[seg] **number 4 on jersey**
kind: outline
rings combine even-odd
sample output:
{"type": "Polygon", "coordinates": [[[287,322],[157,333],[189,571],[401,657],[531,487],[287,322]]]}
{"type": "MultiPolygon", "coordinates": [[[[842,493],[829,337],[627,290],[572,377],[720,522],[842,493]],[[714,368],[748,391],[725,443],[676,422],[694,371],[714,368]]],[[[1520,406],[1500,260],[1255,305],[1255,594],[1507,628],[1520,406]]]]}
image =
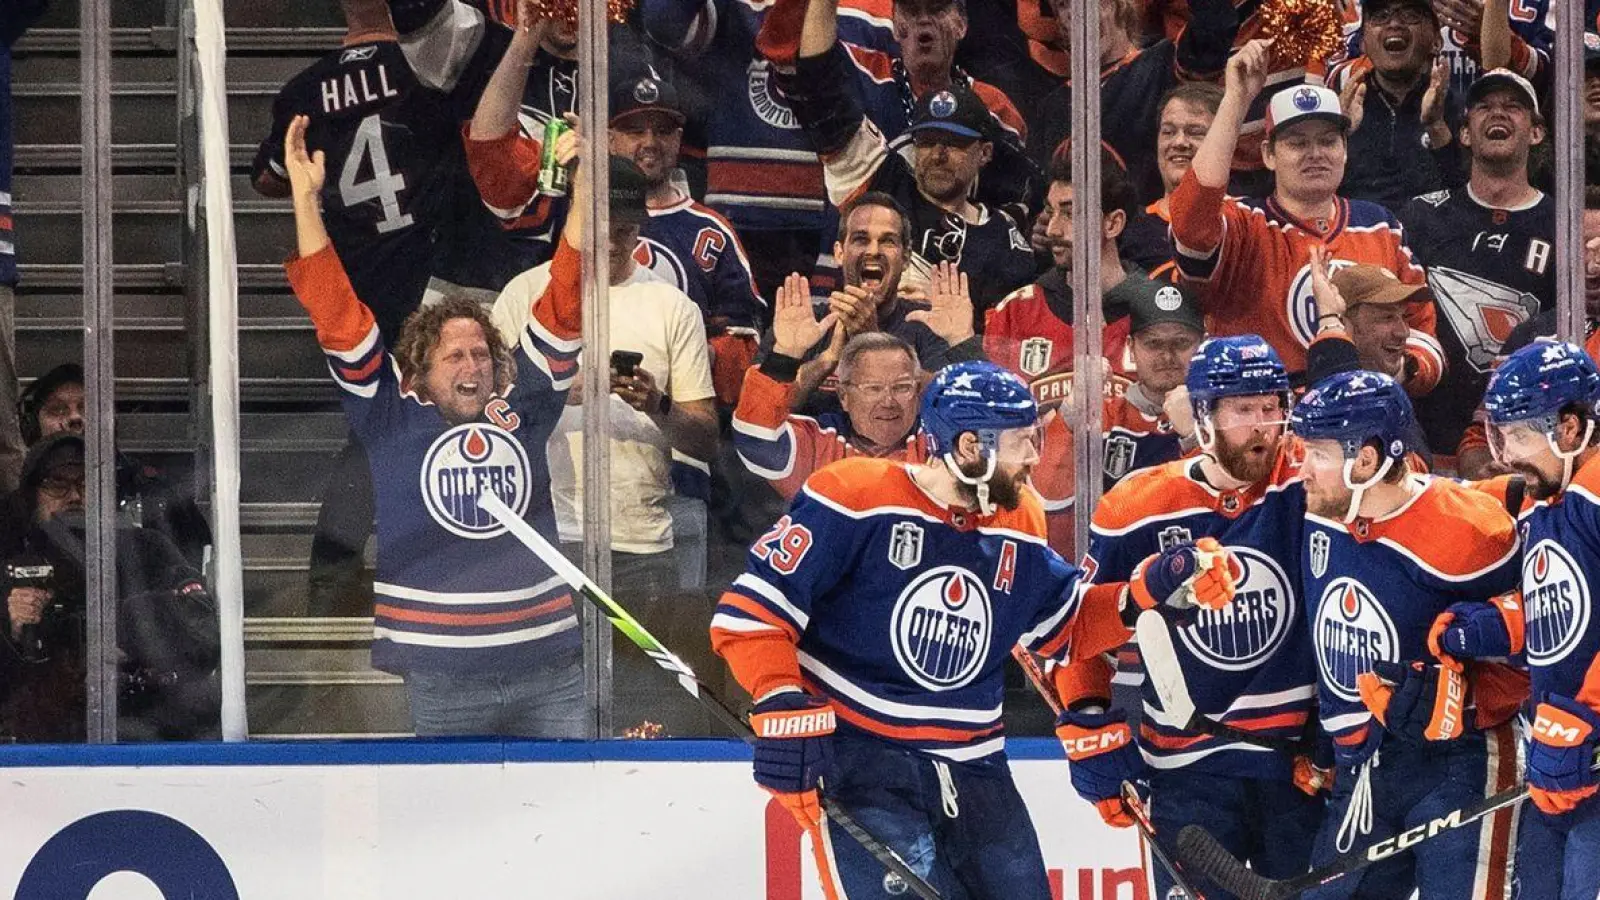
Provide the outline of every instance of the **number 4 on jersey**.
{"type": "Polygon", "coordinates": [[[380,201],[384,217],[375,224],[379,234],[392,232],[413,224],[414,218],[408,213],[402,213],[398,194],[406,188],[405,175],[392,172],[383,139],[382,124],[379,115],[373,114],[364,118],[359,126],[350,152],[342,169],[338,185],[341,201],[345,207],[352,208],[375,199],[380,201]],[[358,181],[364,160],[370,160],[371,179],[364,181],[358,181]]]}

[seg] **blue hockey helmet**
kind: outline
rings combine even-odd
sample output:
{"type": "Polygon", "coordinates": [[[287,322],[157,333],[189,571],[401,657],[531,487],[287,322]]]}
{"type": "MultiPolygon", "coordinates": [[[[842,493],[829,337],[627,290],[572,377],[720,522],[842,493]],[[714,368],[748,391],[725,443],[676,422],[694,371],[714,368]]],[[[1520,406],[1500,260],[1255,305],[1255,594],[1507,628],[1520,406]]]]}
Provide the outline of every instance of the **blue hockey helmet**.
{"type": "Polygon", "coordinates": [[[1404,458],[1408,449],[1408,436],[1414,427],[1414,414],[1410,399],[1397,381],[1387,375],[1370,371],[1359,370],[1334,374],[1316,383],[1296,404],[1290,415],[1290,429],[1304,440],[1338,440],[1348,461],[1353,460],[1367,441],[1377,441],[1383,458],[1396,462],[1404,458]]]}
{"type": "Polygon", "coordinates": [[[1186,379],[1189,396],[1197,419],[1202,419],[1209,414],[1217,401],[1223,397],[1286,394],[1290,388],[1287,370],[1278,354],[1264,339],[1255,334],[1208,339],[1201,344],[1190,363],[1186,379]]]}
{"type": "Polygon", "coordinates": [[[1514,422],[1558,416],[1561,411],[1575,405],[1581,406],[1593,417],[1600,409],[1600,371],[1583,349],[1571,343],[1539,341],[1522,347],[1502,362],[1491,376],[1484,398],[1484,408],[1491,423],[1502,425],[1514,422]]]}
{"type": "Polygon", "coordinates": [[[994,363],[979,360],[956,363],[939,370],[923,393],[920,410],[921,427],[927,437],[930,456],[938,457],[952,452],[960,435],[965,432],[975,432],[984,448],[991,454],[995,452],[999,433],[1008,429],[1034,426],[1038,419],[1038,406],[1028,387],[1016,375],[994,363]]]}

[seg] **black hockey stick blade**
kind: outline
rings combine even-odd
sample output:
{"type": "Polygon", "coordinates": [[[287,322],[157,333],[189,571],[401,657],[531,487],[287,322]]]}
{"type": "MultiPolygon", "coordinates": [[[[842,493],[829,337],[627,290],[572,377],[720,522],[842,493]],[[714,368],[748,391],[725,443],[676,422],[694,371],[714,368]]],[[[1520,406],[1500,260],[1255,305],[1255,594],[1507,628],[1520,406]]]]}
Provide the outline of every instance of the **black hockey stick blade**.
{"type": "Polygon", "coordinates": [[[1156,839],[1156,833],[1143,800],[1132,782],[1124,781],[1122,787],[1124,804],[1134,819],[1141,834],[1152,855],[1173,880],[1177,889],[1183,893],[1185,900],[1204,900],[1203,896],[1190,885],[1182,870],[1169,856],[1156,839]]]}
{"type": "MultiPolygon", "coordinates": [[[[558,576],[606,615],[613,625],[669,674],[722,724],[747,743],[754,742],[755,736],[748,723],[717,697],[680,658],[673,654],[625,609],[575,566],[529,524],[509,508],[492,491],[479,494],[479,503],[558,576]]],[[[942,900],[940,893],[913,870],[888,846],[856,822],[835,802],[824,796],[821,803],[825,814],[922,900],[942,900]]]]}
{"type": "Polygon", "coordinates": [[[1518,517],[1524,502],[1526,491],[1526,481],[1523,475],[1511,475],[1508,480],[1505,497],[1505,507],[1507,511],[1514,519],[1518,517]]]}
{"type": "Polygon", "coordinates": [[[1191,824],[1183,827],[1179,832],[1177,844],[1178,855],[1183,864],[1206,875],[1211,881],[1242,900],[1280,900],[1284,895],[1278,893],[1277,888],[1286,883],[1269,879],[1254,872],[1232,854],[1211,834],[1201,827],[1191,824]]]}

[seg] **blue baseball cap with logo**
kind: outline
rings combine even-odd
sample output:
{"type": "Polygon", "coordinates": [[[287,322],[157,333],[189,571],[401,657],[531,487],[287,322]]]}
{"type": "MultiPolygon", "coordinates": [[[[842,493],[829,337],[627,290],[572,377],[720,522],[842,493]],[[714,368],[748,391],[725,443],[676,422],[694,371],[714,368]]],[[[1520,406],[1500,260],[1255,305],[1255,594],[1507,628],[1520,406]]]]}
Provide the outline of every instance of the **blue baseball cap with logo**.
{"type": "Polygon", "coordinates": [[[966,85],[953,84],[947,88],[926,92],[916,103],[909,132],[914,134],[920,131],[939,130],[974,139],[989,140],[993,132],[993,118],[983,100],[966,85]]]}

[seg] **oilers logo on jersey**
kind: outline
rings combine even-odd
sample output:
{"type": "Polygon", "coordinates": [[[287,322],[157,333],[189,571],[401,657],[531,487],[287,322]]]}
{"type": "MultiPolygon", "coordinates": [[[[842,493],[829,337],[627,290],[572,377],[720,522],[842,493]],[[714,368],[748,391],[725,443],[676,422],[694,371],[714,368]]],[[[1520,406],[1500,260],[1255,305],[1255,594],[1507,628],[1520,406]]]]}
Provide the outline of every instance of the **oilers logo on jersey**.
{"type": "Polygon", "coordinates": [[[461,538],[490,539],[506,531],[494,517],[479,506],[477,498],[485,491],[492,491],[520,517],[526,512],[530,498],[530,464],[524,448],[511,434],[496,426],[484,423],[467,423],[450,429],[435,440],[425,456],[421,472],[421,492],[429,513],[440,526],[461,538]]]}
{"type": "MultiPolygon", "coordinates": [[[[1292,280],[1286,298],[1286,316],[1297,339],[1304,346],[1309,347],[1315,337],[1317,328],[1317,308],[1312,290],[1311,267],[1309,263],[1300,269],[1292,280]]],[[[1333,259],[1329,261],[1329,274],[1357,264],[1349,260],[1333,259]]]]}
{"type": "Polygon", "coordinates": [[[767,60],[759,59],[751,62],[747,68],[748,84],[748,96],[752,109],[761,120],[772,127],[787,130],[798,130],[800,126],[793,111],[773,90],[771,65],[767,60]]]}
{"type": "Polygon", "coordinates": [[[641,236],[636,245],[633,255],[635,262],[641,267],[684,293],[688,293],[690,288],[689,276],[680,260],[665,245],[651,237],[641,236]]]}
{"type": "Polygon", "coordinates": [[[1315,617],[1314,634],[1318,664],[1326,687],[1342,699],[1353,702],[1361,700],[1357,685],[1357,675],[1371,670],[1371,663],[1376,660],[1398,662],[1398,636],[1395,624],[1383,606],[1361,582],[1344,576],[1330,582],[1319,601],[1315,617]]]}
{"type": "Polygon", "coordinates": [[[1199,610],[1195,623],[1178,631],[1179,638],[1190,652],[1207,664],[1226,671],[1245,671],[1263,663],[1282,643],[1297,620],[1293,591],[1282,567],[1268,555],[1250,547],[1229,545],[1228,550],[1234,564],[1236,591],[1234,601],[1219,610],[1199,610]]]}
{"type": "Polygon", "coordinates": [[[1587,583],[1569,552],[1554,540],[1544,539],[1524,556],[1523,572],[1526,648],[1529,661],[1536,665],[1552,665],[1561,661],[1577,646],[1588,630],[1591,606],[1587,583]]]}
{"type": "Polygon", "coordinates": [[[929,691],[953,690],[969,684],[983,668],[991,641],[992,606],[984,583],[968,570],[954,566],[943,566],[928,570],[905,587],[896,602],[891,619],[892,644],[896,660],[911,679],[929,691]]]}

